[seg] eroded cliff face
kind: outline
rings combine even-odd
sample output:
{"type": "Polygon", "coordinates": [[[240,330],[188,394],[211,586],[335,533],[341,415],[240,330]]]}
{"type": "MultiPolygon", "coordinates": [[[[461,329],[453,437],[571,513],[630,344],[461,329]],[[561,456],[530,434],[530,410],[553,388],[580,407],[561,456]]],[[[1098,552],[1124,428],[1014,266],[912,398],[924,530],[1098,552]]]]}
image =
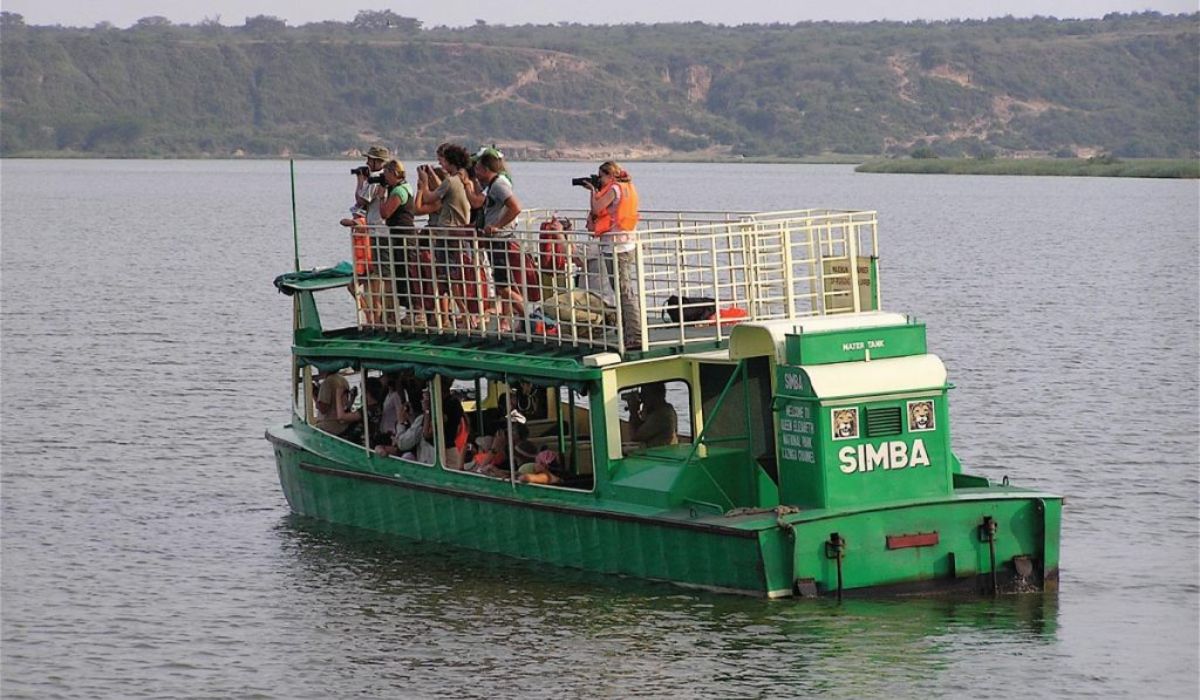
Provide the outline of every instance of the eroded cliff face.
{"type": "Polygon", "coordinates": [[[0,110],[0,151],[5,155],[53,153],[112,155],[335,155],[378,140],[408,152],[428,152],[439,142],[498,143],[516,158],[796,157],[824,153],[864,154],[905,153],[919,146],[945,155],[1095,153],[1173,157],[1196,155],[1199,91],[1188,67],[1200,61],[1200,32],[1195,17],[1136,16],[1074,23],[1048,19],[967,23],[713,27],[699,24],[601,27],[498,27],[355,33],[346,29],[278,28],[256,34],[226,28],[160,27],[136,29],[7,28],[0,46],[3,70],[0,110]]]}

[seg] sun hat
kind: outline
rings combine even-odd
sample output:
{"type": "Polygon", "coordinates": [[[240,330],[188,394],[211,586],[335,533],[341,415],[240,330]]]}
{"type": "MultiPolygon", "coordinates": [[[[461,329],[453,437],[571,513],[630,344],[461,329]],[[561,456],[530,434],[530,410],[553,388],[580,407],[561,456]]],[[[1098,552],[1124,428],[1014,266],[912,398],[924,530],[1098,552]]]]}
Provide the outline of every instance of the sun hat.
{"type": "Polygon", "coordinates": [[[391,155],[389,150],[385,147],[377,145],[370,146],[366,153],[366,157],[371,159],[386,160],[390,159],[391,155]]]}

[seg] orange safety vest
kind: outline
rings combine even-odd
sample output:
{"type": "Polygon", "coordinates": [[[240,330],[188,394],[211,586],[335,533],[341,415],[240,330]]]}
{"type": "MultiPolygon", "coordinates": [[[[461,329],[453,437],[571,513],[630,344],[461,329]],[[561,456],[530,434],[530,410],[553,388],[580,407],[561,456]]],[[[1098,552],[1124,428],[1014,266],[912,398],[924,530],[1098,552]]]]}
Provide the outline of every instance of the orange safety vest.
{"type": "Polygon", "coordinates": [[[632,183],[620,182],[613,180],[597,194],[602,197],[612,187],[619,188],[620,194],[617,204],[615,220],[607,208],[595,216],[592,230],[594,235],[598,236],[614,230],[629,232],[635,230],[639,220],[638,208],[639,204],[637,192],[632,183]]]}

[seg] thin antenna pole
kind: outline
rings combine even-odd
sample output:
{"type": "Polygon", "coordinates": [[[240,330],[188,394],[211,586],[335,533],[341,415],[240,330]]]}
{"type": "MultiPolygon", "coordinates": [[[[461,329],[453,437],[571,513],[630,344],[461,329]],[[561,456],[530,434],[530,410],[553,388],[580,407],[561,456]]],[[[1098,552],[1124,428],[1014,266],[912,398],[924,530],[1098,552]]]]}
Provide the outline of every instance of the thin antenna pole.
{"type": "Polygon", "coordinates": [[[291,186],[292,221],[293,225],[294,257],[294,263],[295,271],[300,271],[299,249],[298,238],[298,225],[296,209],[296,194],[294,164],[294,159],[289,159],[289,163],[291,186]]]}

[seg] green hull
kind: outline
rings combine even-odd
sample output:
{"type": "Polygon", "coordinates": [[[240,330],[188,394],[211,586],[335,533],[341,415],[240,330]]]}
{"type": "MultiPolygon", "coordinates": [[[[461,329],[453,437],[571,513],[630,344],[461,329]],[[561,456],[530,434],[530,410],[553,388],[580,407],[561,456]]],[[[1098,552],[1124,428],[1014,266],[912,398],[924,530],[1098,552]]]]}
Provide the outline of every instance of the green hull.
{"type": "Polygon", "coordinates": [[[395,462],[392,475],[371,471],[361,449],[304,428],[270,429],[282,489],[294,513],[325,521],[606,574],[621,574],[720,591],[767,597],[836,595],[839,591],[837,556],[826,545],[834,531],[844,540],[840,589],[848,594],[877,591],[991,590],[992,555],[979,526],[986,515],[998,524],[995,546],[997,584],[1001,593],[1057,588],[1059,522],[1061,498],[1001,487],[960,489],[951,500],[891,504],[858,510],[790,512],[771,510],[724,516],[633,508],[586,493],[534,488],[479,478],[469,489],[450,480],[442,470],[395,462]],[[886,549],[887,536],[938,532],[938,544],[886,549]],[[1014,557],[1026,557],[1030,567],[1020,575],[1014,557]]]}

